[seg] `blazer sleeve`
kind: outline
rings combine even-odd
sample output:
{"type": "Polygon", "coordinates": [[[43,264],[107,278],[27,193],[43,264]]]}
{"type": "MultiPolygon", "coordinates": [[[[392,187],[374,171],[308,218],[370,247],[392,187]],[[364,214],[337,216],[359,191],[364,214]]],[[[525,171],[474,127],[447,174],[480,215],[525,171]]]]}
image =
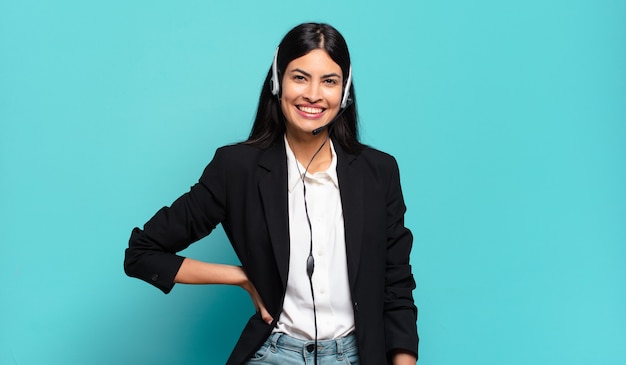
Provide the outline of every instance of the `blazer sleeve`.
{"type": "Polygon", "coordinates": [[[132,230],[128,247],[125,251],[124,270],[128,276],[139,278],[160,289],[166,294],[170,292],[174,285],[174,279],[185,257],[175,254],[184,249],[194,242],[208,235],[225,217],[224,201],[225,191],[224,174],[225,163],[222,149],[218,149],[213,159],[205,169],[203,174],[198,183],[191,187],[190,191],[184,194],[174,201],[171,206],[162,208],[144,225],[143,229],[136,227],[132,230]]]}
{"type": "Polygon", "coordinates": [[[394,158],[389,174],[390,178],[387,190],[387,256],[386,261],[384,315],[386,346],[388,353],[394,350],[407,350],[417,355],[418,351],[417,318],[417,309],[414,303],[412,292],[415,288],[415,284],[409,260],[413,239],[411,232],[404,225],[404,214],[406,210],[402,193],[397,163],[394,158]]]}

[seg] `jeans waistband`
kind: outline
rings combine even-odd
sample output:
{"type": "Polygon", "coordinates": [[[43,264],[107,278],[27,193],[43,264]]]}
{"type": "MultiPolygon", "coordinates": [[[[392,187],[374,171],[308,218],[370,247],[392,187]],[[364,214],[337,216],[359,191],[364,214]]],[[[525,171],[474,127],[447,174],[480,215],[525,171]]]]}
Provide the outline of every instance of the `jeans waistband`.
{"type": "MultiPolygon", "coordinates": [[[[312,353],[315,348],[315,340],[305,340],[294,338],[283,333],[275,332],[268,338],[268,342],[273,346],[305,354],[312,353]]],[[[330,355],[340,355],[351,350],[356,349],[357,345],[356,335],[352,334],[346,335],[348,336],[330,340],[317,340],[317,350],[319,356],[330,355]]]]}

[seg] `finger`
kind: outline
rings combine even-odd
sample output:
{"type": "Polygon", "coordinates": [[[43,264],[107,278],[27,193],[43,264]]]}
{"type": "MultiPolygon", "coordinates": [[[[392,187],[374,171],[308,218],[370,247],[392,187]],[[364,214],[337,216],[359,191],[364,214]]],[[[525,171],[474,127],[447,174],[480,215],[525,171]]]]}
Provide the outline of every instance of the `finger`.
{"type": "Polygon", "coordinates": [[[263,305],[262,306],[261,304],[260,309],[261,318],[269,325],[273,322],[273,318],[263,305]]]}

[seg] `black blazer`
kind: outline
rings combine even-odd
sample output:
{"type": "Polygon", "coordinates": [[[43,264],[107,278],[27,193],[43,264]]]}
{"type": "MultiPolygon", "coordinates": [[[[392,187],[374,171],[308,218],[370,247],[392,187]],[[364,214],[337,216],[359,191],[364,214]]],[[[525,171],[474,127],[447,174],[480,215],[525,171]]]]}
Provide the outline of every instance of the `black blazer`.
{"type": "MultiPolygon", "coordinates": [[[[285,147],[281,141],[266,149],[240,144],[219,148],[196,185],[169,206],[162,208],[145,225],[143,230],[135,228],[132,232],[124,263],[126,274],[143,280],[168,293],[174,285],[173,280],[183,260],[177,253],[209,233],[221,223],[241,263],[275,321],[279,318],[286,289],[289,266],[289,240],[287,166],[285,147]]],[[[337,172],[344,218],[348,273],[361,365],[378,365],[388,363],[390,351],[399,349],[417,354],[418,339],[416,326],[417,312],[412,295],[415,285],[409,261],[413,235],[404,226],[405,207],[401,190],[397,163],[391,156],[367,147],[357,155],[347,154],[338,143],[334,143],[337,156],[337,172]]],[[[227,363],[237,365],[246,362],[271,333],[273,326],[267,325],[256,312],[249,320],[227,363]]]]}

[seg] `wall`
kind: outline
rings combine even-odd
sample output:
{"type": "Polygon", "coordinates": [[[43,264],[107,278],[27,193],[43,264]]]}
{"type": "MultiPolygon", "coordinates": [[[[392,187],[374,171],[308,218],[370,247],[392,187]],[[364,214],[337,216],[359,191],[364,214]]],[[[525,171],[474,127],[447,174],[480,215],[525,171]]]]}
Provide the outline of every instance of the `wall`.
{"type": "MultiPolygon", "coordinates": [[[[167,296],[137,280],[123,276],[123,252],[131,229],[192,186],[218,146],[247,138],[260,88],[279,39],[294,25],[309,20],[329,22],[343,32],[351,48],[364,142],[394,154],[399,161],[408,210],[407,223],[416,235],[412,259],[417,285],[415,297],[420,310],[421,364],[623,364],[626,353],[626,72],[626,4],[619,1],[436,1],[343,2],[322,0],[316,3],[277,2],[28,1],[0,3],[0,275],[4,280],[0,296],[0,364],[223,364],[253,306],[239,288],[178,286],[167,296]]],[[[184,253],[203,260],[237,263],[221,230],[184,253]]]]}

